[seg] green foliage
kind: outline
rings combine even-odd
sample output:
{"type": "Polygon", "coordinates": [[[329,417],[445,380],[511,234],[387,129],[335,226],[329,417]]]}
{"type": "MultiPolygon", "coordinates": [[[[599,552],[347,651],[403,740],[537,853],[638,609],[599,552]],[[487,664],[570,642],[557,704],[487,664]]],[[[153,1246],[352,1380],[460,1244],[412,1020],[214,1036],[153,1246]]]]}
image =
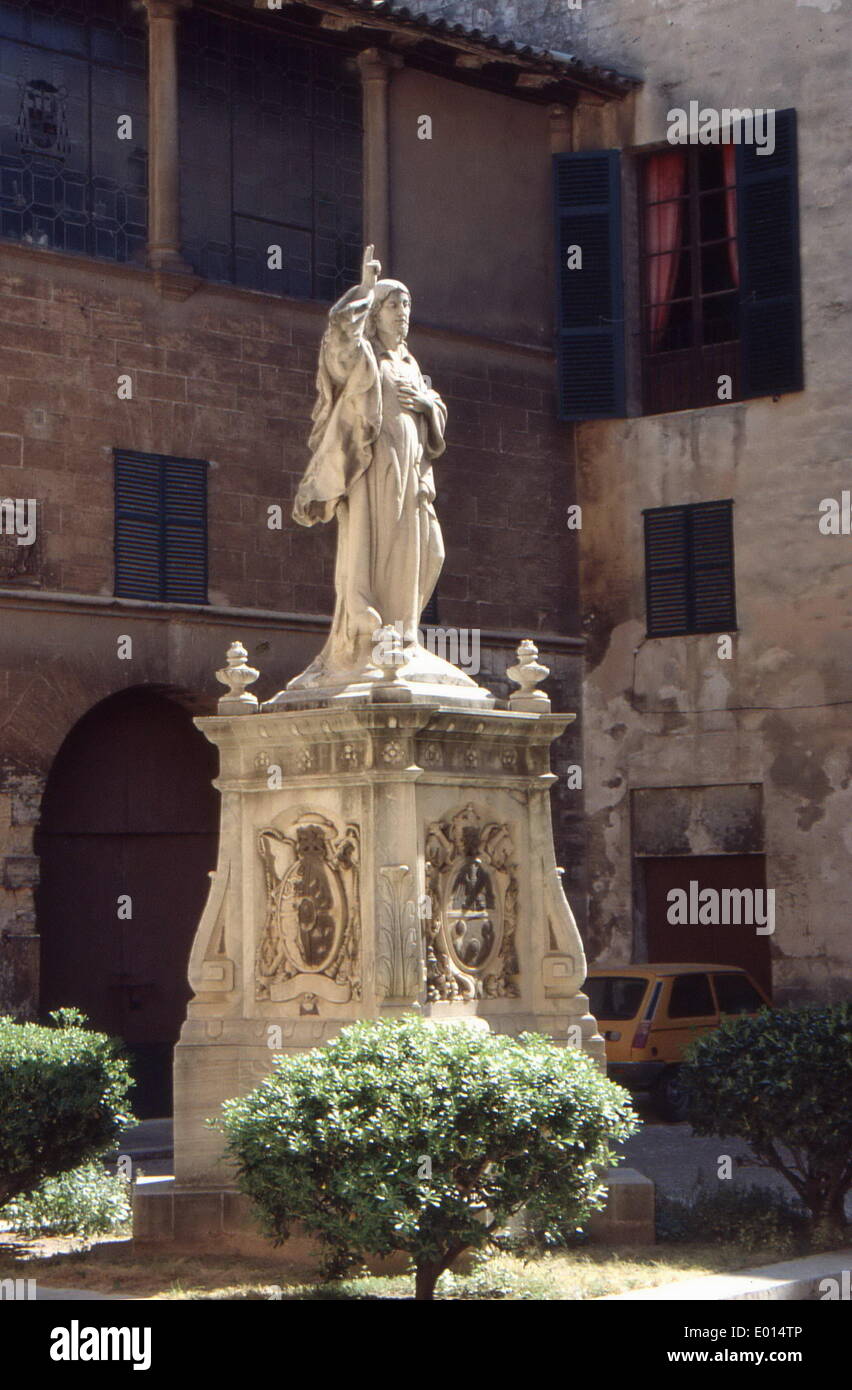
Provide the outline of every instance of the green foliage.
{"type": "Polygon", "coordinates": [[[634,1132],[638,1125],[626,1092],[605,1078],[589,1057],[532,1034],[515,1039],[468,1027],[407,1018],[354,1024],[322,1048],[279,1059],[274,1072],[253,1093],[224,1105],[224,1126],[243,1190],[258,1206],[268,1232],[282,1241],[296,1219],[322,1243],[329,1255],[327,1267],[338,1275],[367,1255],[407,1251],[418,1271],[418,1297],[430,1297],[436,1278],[464,1249],[484,1247],[523,1204],[538,1227],[579,1221],[600,1202],[600,1167],[613,1161],[610,1145],[634,1132]]]}
{"type": "Polygon", "coordinates": [[[74,1010],[61,1010],[52,1016],[57,1026],[47,1027],[0,1017],[0,1206],[36,1188],[45,1178],[55,1177],[113,1149],[121,1133],[133,1120],[127,1098],[132,1079],[114,1041],[85,1027],[85,1018],[74,1010]]]}
{"type": "Polygon", "coordinates": [[[806,1235],[807,1217],[803,1209],[778,1190],[752,1185],[738,1188],[727,1181],[721,1181],[714,1190],[700,1190],[691,1201],[659,1194],[656,1203],[656,1234],[659,1241],[729,1245],[734,1241],[748,1248],[794,1249],[806,1235]]]}
{"type": "Polygon", "coordinates": [[[16,1199],[0,1210],[0,1220],[9,1224],[15,1233],[30,1239],[42,1236],[70,1236],[82,1238],[119,1232],[129,1225],[131,1213],[129,1182],[124,1178],[108,1173],[98,1161],[90,1162],[57,1177],[47,1179],[29,1195],[16,1199]]]}
{"type": "Polygon", "coordinates": [[[773,1168],[786,1178],[819,1227],[841,1228],[844,1224],[844,1198],[852,1182],[852,1001],[831,1006],[813,1004],[794,1009],[762,1010],[758,1015],[727,1020],[716,1030],[694,1040],[687,1049],[681,1077],[688,1100],[688,1118],[696,1134],[740,1137],[750,1148],[754,1165],[773,1168]]]}

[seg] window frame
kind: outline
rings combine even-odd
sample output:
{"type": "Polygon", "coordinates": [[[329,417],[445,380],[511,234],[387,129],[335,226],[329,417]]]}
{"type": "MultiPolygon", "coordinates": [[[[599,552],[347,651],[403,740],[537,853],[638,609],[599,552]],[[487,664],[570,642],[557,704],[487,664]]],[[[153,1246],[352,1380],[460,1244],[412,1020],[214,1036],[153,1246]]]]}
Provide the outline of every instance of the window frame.
{"type": "Polygon", "coordinates": [[[732,401],[740,400],[742,336],[739,321],[735,337],[712,343],[703,342],[704,300],[729,295],[739,304],[739,287],[704,293],[701,286],[702,253],[707,246],[735,244],[739,253],[739,204],[737,200],[737,235],[703,241],[701,237],[701,199],[711,193],[725,194],[732,188],[738,200],[737,165],[734,161],[734,183],[701,190],[699,162],[705,151],[724,149],[724,145],[704,146],[696,144],[673,145],[666,141],[625,150],[634,169],[636,213],[637,302],[638,324],[634,339],[637,344],[639,405],[639,415],[650,416],[729,403],[716,397],[703,399],[705,393],[695,388],[691,394],[688,387],[702,378],[715,359],[720,372],[732,376],[732,401]],[[686,169],[686,191],[677,199],[685,204],[689,225],[689,240],[681,248],[689,257],[689,295],[651,302],[650,297],[649,265],[652,258],[647,242],[646,212],[648,208],[671,200],[650,203],[645,197],[647,161],[657,153],[684,153],[686,169]],[[690,330],[691,341],[688,346],[654,353],[648,346],[648,314],[654,304],[684,304],[691,305],[690,330]],[[683,398],[665,404],[654,392],[662,390],[652,371],[656,364],[659,375],[667,362],[674,367],[676,356],[682,359],[682,377],[688,382],[683,398]]]}

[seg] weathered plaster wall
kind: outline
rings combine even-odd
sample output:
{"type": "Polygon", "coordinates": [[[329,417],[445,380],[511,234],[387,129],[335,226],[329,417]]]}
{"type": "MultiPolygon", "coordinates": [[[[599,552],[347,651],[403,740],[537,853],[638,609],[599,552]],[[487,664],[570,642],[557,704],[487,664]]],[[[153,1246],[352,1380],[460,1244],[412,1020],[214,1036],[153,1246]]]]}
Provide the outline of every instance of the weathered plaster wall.
{"type": "MultiPolygon", "coordinates": [[[[848,390],[850,329],[848,229],[852,213],[846,136],[852,33],[843,0],[584,0],[577,9],[559,0],[424,0],[424,8],[505,36],[559,49],[637,75],[645,85],[622,104],[580,103],[574,122],[575,148],[641,145],[665,139],[667,110],[696,99],[704,106],[796,107],[799,124],[800,198],[806,391],[780,398],[578,428],[579,490],[583,508],[582,585],[588,648],[584,719],[590,901],[586,944],[592,959],[628,960],[635,945],[630,797],[636,787],[715,786],[732,819],[744,784],[761,785],[768,884],[778,892],[773,972],[778,997],[840,997],[852,993],[852,888],[850,884],[852,801],[852,646],[849,595],[852,537],[819,535],[819,501],[852,486],[852,408],[848,390]],[[720,660],[715,636],[651,640],[646,639],[642,508],[733,497],[738,628],[731,661],[720,660]]],[[[701,854],[701,845],[688,835],[683,850],[701,854]]]]}
{"type": "Polygon", "coordinates": [[[575,132],[577,147],[648,143],[665,138],[667,109],[696,99],[709,106],[794,106],[798,109],[806,386],[803,393],[657,417],[583,426],[577,431],[583,525],[582,587],[589,644],[585,705],[585,769],[589,838],[590,917],[587,941],[591,956],[627,960],[632,948],[631,788],[762,783],[768,884],[776,889],[775,980],[779,995],[842,996],[852,991],[852,890],[850,886],[852,651],[849,594],[852,537],[819,534],[819,502],[852,485],[852,411],[848,388],[850,325],[847,230],[852,213],[845,141],[851,40],[848,17],[836,0],[815,4],[705,0],[588,0],[578,12],[554,3],[515,7],[526,37],[634,71],[646,85],[622,108],[580,107],[575,132]],[[719,660],[716,636],[650,640],[645,637],[642,508],[733,497],[739,629],[730,661],[719,660]]]}

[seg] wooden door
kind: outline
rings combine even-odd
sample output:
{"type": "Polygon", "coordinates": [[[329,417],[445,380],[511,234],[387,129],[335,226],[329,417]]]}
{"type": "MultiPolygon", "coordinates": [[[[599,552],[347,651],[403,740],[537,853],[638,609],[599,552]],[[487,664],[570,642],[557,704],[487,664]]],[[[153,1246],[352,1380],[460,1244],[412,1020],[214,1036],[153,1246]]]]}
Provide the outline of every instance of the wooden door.
{"type": "Polygon", "coordinates": [[[771,997],[771,936],[757,934],[754,926],[737,923],[706,925],[691,921],[685,925],[669,921],[669,891],[679,888],[689,894],[691,882],[697,882],[700,888],[766,890],[764,855],[715,855],[710,856],[678,856],[643,859],[648,956],[649,961],[683,963],[709,963],[739,966],[747,970],[771,997]]]}
{"type": "Polygon", "coordinates": [[[207,893],[209,870],[215,866],[218,825],[218,795],[210,784],[217,771],[217,752],[194,726],[189,712],[167,697],[143,688],[116,695],[93,709],[72,730],[57,756],[47,784],[37,845],[41,860],[41,882],[37,903],[42,946],[41,1014],[62,1005],[75,1005],[87,1014],[93,1026],[122,1038],[129,1047],[138,1084],[134,1107],[141,1116],[170,1114],[172,1050],[184,1018],[190,993],[187,978],[188,956],[207,893]]]}

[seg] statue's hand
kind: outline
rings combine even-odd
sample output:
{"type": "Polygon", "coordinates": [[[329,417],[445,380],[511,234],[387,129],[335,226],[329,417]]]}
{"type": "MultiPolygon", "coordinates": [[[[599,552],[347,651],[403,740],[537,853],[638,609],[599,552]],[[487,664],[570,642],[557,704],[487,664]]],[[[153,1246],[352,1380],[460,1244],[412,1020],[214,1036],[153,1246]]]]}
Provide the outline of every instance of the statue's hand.
{"type": "Polygon", "coordinates": [[[431,408],[433,403],[432,393],[428,391],[422,391],[408,382],[401,382],[396,389],[400,402],[405,408],[417,412],[425,412],[431,408]]]}
{"type": "Polygon", "coordinates": [[[372,289],[375,285],[381,272],[381,263],[374,256],[374,245],[370,244],[365,248],[362,260],[361,281],[361,287],[367,290],[372,289]]]}
{"type": "Polygon", "coordinates": [[[305,502],[297,495],[293,511],[293,517],[300,524],[304,526],[311,526],[317,522],[323,520],[324,505],[321,501],[311,500],[305,502]]]}

